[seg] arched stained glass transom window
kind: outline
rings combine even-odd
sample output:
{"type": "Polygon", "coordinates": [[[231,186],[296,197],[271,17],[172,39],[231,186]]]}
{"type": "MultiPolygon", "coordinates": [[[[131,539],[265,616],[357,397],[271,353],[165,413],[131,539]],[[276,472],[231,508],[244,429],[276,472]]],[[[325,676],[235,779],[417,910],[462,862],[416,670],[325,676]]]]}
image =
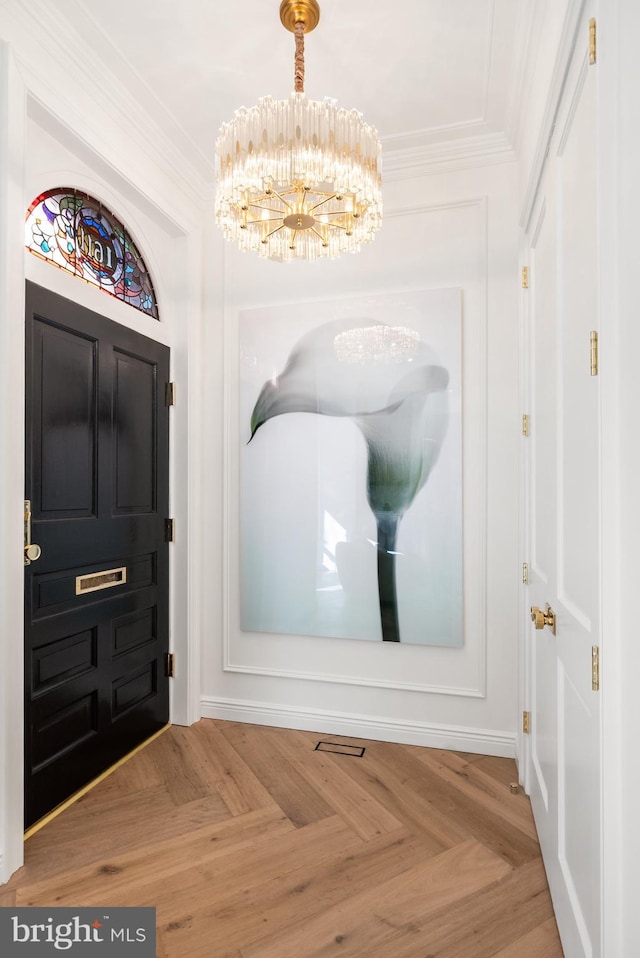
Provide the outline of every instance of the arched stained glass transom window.
{"type": "Polygon", "coordinates": [[[86,193],[72,188],[58,188],[47,191],[35,198],[28,208],[26,216],[25,245],[30,252],[98,287],[116,298],[157,319],[158,311],[154,288],[144,260],[124,224],[100,202],[86,193]]]}

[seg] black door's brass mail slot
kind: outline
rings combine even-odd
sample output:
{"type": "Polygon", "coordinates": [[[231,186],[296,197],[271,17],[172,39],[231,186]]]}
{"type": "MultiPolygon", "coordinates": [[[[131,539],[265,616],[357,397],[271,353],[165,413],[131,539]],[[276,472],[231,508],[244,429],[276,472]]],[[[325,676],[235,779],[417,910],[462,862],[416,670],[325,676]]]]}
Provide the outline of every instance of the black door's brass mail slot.
{"type": "Polygon", "coordinates": [[[76,587],[75,589],[76,595],[81,595],[91,592],[111,588],[126,583],[127,579],[126,574],[126,567],[112,569],[97,573],[91,573],[78,576],[75,581],[76,587]]]}

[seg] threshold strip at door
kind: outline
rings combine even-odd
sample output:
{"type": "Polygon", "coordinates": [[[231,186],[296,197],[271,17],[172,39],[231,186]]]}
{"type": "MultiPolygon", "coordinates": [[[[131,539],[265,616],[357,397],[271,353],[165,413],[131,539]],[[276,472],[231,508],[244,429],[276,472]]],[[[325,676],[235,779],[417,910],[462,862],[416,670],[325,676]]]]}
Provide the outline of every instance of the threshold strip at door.
{"type": "Polygon", "coordinates": [[[170,728],[172,723],[168,723],[163,727],[154,733],[99,775],[57,806],[27,829],[24,833],[23,840],[26,841],[105,779],[129,760],[170,728]]]}

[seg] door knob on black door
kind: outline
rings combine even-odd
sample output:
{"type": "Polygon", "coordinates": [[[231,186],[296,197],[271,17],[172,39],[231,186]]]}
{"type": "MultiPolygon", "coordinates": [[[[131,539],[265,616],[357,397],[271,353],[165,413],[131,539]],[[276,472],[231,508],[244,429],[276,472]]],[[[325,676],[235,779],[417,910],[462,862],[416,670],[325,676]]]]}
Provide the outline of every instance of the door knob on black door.
{"type": "Polygon", "coordinates": [[[42,552],[41,547],[37,544],[33,543],[24,546],[24,553],[25,565],[38,560],[41,556],[42,552]]]}
{"type": "Polygon", "coordinates": [[[536,630],[541,630],[546,626],[550,626],[553,635],[556,635],[556,615],[547,602],[544,611],[536,606],[532,606],[530,610],[531,614],[531,619],[535,626],[536,630]]]}

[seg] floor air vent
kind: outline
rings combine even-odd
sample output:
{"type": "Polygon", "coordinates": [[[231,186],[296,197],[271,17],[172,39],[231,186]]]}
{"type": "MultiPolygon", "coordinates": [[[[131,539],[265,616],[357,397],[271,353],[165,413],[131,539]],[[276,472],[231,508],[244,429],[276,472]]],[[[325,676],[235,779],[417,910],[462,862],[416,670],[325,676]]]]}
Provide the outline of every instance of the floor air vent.
{"type": "Polygon", "coordinates": [[[314,750],[319,751],[329,752],[337,754],[349,755],[354,757],[361,758],[364,756],[366,749],[362,746],[349,745],[345,744],[319,741],[316,745],[314,750]]]}

